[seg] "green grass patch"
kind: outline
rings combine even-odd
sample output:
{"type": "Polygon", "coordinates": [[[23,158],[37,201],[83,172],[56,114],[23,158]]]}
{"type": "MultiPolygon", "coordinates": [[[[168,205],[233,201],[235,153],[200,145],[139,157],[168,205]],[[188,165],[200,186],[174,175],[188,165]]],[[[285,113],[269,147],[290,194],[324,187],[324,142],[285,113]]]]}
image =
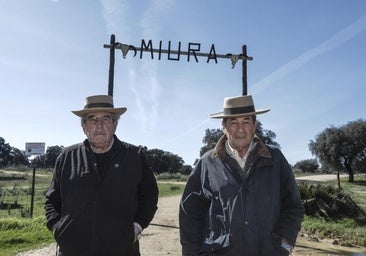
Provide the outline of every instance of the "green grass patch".
{"type": "Polygon", "coordinates": [[[366,175],[357,175],[359,176],[355,176],[355,180],[353,183],[349,183],[347,178],[343,178],[341,181],[341,186],[352,198],[362,210],[366,213],[366,175]]]}
{"type": "Polygon", "coordinates": [[[14,255],[18,252],[34,248],[43,244],[48,244],[54,241],[53,237],[49,230],[45,227],[45,217],[41,216],[32,219],[28,218],[8,218],[0,219],[0,256],[5,256],[14,255]]]}
{"type": "Polygon", "coordinates": [[[339,241],[340,245],[347,246],[358,245],[362,246],[366,246],[366,228],[358,225],[354,220],[350,219],[344,219],[337,221],[325,221],[321,219],[313,217],[305,216],[305,217],[302,223],[302,227],[308,234],[313,235],[321,239],[327,238],[327,239],[331,238],[339,241]]]}
{"type": "Polygon", "coordinates": [[[186,185],[182,184],[170,183],[169,182],[165,183],[162,183],[158,182],[159,192],[159,197],[162,197],[175,195],[179,195],[183,193],[184,187],[186,185]]]}

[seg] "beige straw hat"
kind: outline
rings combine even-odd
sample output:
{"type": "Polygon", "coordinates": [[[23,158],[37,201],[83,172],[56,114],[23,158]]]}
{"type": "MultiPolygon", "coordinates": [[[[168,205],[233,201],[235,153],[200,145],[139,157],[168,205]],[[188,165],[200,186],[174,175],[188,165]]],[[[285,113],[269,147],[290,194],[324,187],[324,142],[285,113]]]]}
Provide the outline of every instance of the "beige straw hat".
{"type": "Polygon", "coordinates": [[[211,118],[226,118],[235,117],[248,116],[260,114],[270,111],[270,109],[265,109],[257,110],[256,112],[252,97],[251,95],[244,95],[246,96],[232,97],[228,97],[224,98],[223,108],[223,112],[215,113],[210,115],[211,118]]]}
{"type": "Polygon", "coordinates": [[[84,109],[76,111],[71,112],[80,117],[81,117],[88,113],[95,112],[106,112],[113,113],[117,116],[119,116],[126,112],[127,108],[125,107],[118,108],[114,108],[113,100],[112,96],[108,95],[93,95],[95,96],[90,96],[85,98],[84,107],[84,109]]]}

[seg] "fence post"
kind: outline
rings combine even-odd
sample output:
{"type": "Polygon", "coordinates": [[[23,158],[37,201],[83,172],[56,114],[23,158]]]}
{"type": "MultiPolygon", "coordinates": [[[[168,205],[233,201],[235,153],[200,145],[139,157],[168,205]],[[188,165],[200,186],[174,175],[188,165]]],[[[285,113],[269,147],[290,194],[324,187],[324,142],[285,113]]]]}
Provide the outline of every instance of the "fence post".
{"type": "Polygon", "coordinates": [[[30,212],[30,216],[32,219],[33,215],[33,208],[34,202],[35,186],[35,174],[36,168],[37,167],[33,166],[32,182],[31,193],[31,199],[30,212]]]}

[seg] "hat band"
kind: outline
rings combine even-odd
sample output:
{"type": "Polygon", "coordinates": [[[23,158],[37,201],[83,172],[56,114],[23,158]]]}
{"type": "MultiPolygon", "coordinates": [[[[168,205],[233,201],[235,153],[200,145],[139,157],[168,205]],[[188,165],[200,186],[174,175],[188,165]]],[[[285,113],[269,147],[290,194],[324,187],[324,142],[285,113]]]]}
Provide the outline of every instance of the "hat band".
{"type": "Polygon", "coordinates": [[[93,108],[114,108],[113,104],[107,103],[91,103],[86,105],[85,105],[84,109],[93,108]]]}
{"type": "Polygon", "coordinates": [[[223,114],[228,115],[243,114],[248,113],[255,112],[255,109],[253,105],[251,106],[246,107],[230,108],[224,108],[223,114]]]}

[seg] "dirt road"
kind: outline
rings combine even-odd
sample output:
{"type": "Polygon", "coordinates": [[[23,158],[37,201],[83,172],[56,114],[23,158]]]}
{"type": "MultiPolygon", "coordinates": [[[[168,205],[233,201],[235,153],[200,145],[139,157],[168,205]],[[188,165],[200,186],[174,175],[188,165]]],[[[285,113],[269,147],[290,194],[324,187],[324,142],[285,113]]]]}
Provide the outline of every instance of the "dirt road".
{"type": "MultiPolygon", "coordinates": [[[[322,175],[313,175],[297,177],[296,180],[298,182],[326,182],[338,179],[336,174],[324,174],[322,175]]],[[[340,175],[340,178],[348,177],[348,175],[340,175]]]]}
{"type": "MultiPolygon", "coordinates": [[[[142,237],[140,241],[141,247],[141,254],[144,256],[177,256],[181,255],[181,249],[179,241],[178,214],[180,196],[174,196],[170,197],[160,198],[157,213],[151,225],[143,231],[142,237]],[[157,226],[161,224],[165,226],[157,226]]],[[[366,255],[366,248],[351,248],[332,245],[332,241],[312,241],[303,234],[300,234],[297,244],[295,248],[294,256],[316,256],[320,255],[329,256],[362,255],[366,255]]],[[[17,256],[46,256],[55,255],[55,245],[53,244],[41,249],[18,254],[17,256]]]]}

